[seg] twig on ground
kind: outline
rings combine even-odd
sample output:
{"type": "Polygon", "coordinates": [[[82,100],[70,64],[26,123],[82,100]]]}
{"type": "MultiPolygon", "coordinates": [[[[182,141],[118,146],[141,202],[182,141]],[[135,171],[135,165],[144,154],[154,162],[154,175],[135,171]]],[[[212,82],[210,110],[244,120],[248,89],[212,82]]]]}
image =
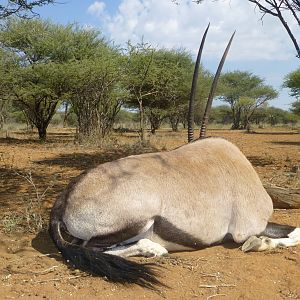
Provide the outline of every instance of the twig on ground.
{"type": "Polygon", "coordinates": [[[55,265],[57,266],[53,266],[49,268],[42,271],[38,271],[38,272],[31,271],[31,273],[38,275],[43,275],[53,271],[54,270],[60,266],[55,265]]]}
{"type": "Polygon", "coordinates": [[[196,259],[197,263],[199,261],[207,261],[209,260],[203,257],[200,257],[196,259]]]}
{"type": "Polygon", "coordinates": [[[59,253],[48,253],[46,254],[38,255],[30,257],[23,257],[13,260],[9,261],[8,264],[22,260],[27,259],[35,258],[46,257],[52,255],[56,255],[59,253]]]}
{"type": "Polygon", "coordinates": [[[221,284],[219,285],[201,285],[198,287],[203,288],[214,288],[229,287],[236,287],[236,285],[234,284],[221,284]]]}
{"type": "Polygon", "coordinates": [[[44,275],[51,272],[60,266],[53,266],[49,268],[42,271],[33,271],[27,270],[25,271],[12,269],[9,265],[6,269],[8,271],[14,274],[26,274],[24,275],[28,274],[39,275],[44,275]]]}
{"type": "Polygon", "coordinates": [[[199,273],[201,274],[201,277],[214,277],[219,278],[220,277],[220,273],[218,272],[214,274],[203,273],[199,273]]]}
{"type": "MultiPolygon", "coordinates": [[[[49,282],[56,281],[68,280],[75,279],[83,277],[87,277],[90,275],[84,274],[82,275],[70,276],[68,277],[54,278],[46,280],[33,281],[31,282],[35,284],[40,283],[45,283],[49,282]]],[[[29,282],[29,280],[26,280],[26,282],[29,282]]]]}
{"type": "Polygon", "coordinates": [[[220,294],[216,293],[218,294],[214,294],[207,297],[207,300],[213,298],[213,297],[222,296],[226,296],[226,294],[220,294]]]}
{"type": "Polygon", "coordinates": [[[39,193],[38,189],[33,180],[31,170],[25,175],[18,173],[20,172],[15,172],[15,174],[21,177],[27,181],[34,189],[36,195],[36,199],[38,200],[42,200],[45,196],[45,195],[49,188],[52,188],[53,185],[46,188],[42,194],[39,193]]]}

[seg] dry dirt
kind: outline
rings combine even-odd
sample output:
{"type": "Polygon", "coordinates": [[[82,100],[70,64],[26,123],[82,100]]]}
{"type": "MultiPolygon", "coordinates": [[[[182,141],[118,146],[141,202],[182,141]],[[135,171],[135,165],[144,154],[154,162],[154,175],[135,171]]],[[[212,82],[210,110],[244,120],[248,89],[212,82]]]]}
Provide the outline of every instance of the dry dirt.
{"type": "MultiPolygon", "coordinates": [[[[49,140],[45,145],[19,132],[8,133],[0,139],[0,299],[157,299],[212,299],[300,299],[300,246],[263,253],[243,253],[233,244],[212,247],[199,251],[172,254],[165,258],[147,260],[161,266],[160,278],[170,288],[162,287],[156,292],[136,286],[123,286],[110,283],[101,278],[94,277],[68,267],[64,262],[49,238],[46,229],[35,233],[41,222],[39,218],[41,211],[46,222],[52,204],[57,196],[72,177],[97,164],[139,152],[171,149],[185,143],[185,134],[160,131],[156,137],[151,138],[152,147],[142,149],[136,145],[136,134],[123,134],[104,146],[105,150],[95,147],[82,147],[73,143],[73,134],[67,130],[56,130],[49,133],[49,140]],[[42,198],[42,207],[38,206],[36,191],[39,197],[45,192],[42,198]],[[24,176],[30,179],[29,173],[33,182],[28,182],[24,176]]],[[[255,134],[248,134],[239,131],[219,130],[210,130],[209,135],[221,136],[237,144],[253,164],[263,182],[270,182],[281,186],[300,188],[300,134],[295,131],[280,129],[267,130],[262,128],[255,134]]],[[[300,227],[300,210],[275,210],[273,221],[300,227]]],[[[142,262],[146,259],[135,259],[142,262]]]]}

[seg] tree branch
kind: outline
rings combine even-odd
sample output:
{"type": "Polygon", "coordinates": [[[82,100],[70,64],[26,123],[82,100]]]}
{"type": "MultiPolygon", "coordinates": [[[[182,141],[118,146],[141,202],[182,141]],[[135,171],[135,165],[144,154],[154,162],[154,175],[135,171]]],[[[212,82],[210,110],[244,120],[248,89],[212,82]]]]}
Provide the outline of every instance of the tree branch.
{"type": "MultiPolygon", "coordinates": [[[[291,12],[296,20],[299,26],[300,26],[300,20],[297,15],[293,7],[289,2],[288,0],[285,0],[285,4],[291,12]]],[[[300,7],[299,8],[300,10],[300,7]]]]}
{"type": "Polygon", "coordinates": [[[54,4],[56,0],[38,0],[34,1],[22,0],[8,0],[6,5],[0,5],[0,19],[3,19],[8,17],[12,15],[15,15],[21,18],[25,18],[25,19],[38,15],[37,13],[33,11],[35,7],[38,7],[43,6],[49,4],[54,4]]]}
{"type": "Polygon", "coordinates": [[[293,43],[297,53],[297,57],[300,58],[300,48],[298,43],[289,26],[283,16],[281,12],[281,10],[287,10],[291,11],[298,24],[299,25],[300,25],[300,21],[298,16],[297,15],[295,10],[300,10],[300,1],[298,0],[292,0],[293,2],[293,9],[291,4],[286,0],[282,0],[279,2],[275,0],[265,0],[265,1],[271,8],[272,9],[269,8],[265,5],[261,4],[261,0],[247,0],[250,2],[254,3],[260,10],[264,15],[269,14],[273,16],[278,18],[287,32],[289,36],[293,43]]]}

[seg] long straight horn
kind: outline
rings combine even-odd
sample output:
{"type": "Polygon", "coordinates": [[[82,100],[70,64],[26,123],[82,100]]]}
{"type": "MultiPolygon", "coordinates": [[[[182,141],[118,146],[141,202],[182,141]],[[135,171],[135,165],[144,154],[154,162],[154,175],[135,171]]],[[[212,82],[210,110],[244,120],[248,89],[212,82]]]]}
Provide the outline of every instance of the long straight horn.
{"type": "Polygon", "coordinates": [[[223,54],[222,58],[220,62],[211,87],[203,118],[202,121],[200,132],[200,139],[201,139],[205,138],[206,132],[206,126],[208,122],[210,112],[214,95],[216,90],[217,85],[223,66],[234,36],[236,32],[234,32],[231,37],[225,50],[223,54]]]}
{"type": "Polygon", "coordinates": [[[199,71],[199,67],[202,53],[206,37],[210,24],[211,23],[209,23],[203,35],[201,43],[199,49],[195,65],[190,96],[189,102],[188,121],[188,142],[192,142],[193,141],[194,129],[194,107],[196,88],[199,71]]]}

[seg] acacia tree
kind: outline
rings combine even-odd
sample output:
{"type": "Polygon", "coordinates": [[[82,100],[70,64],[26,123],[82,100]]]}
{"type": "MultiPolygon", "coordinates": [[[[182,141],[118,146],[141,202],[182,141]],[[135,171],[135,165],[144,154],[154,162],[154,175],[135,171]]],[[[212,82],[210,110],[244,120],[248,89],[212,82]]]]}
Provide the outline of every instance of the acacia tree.
{"type": "Polygon", "coordinates": [[[121,58],[118,52],[110,48],[106,45],[102,45],[102,49],[97,49],[97,54],[92,58],[76,61],[72,63],[68,66],[68,87],[70,95],[70,100],[74,111],[77,116],[79,132],[79,141],[92,140],[105,137],[110,131],[113,125],[116,116],[124,100],[124,90],[120,84],[122,73],[122,69],[120,68],[121,58]]]}
{"type": "Polygon", "coordinates": [[[267,123],[271,125],[272,126],[274,126],[278,124],[293,124],[297,123],[297,119],[298,119],[295,114],[279,108],[266,105],[263,105],[263,106],[257,109],[254,113],[252,119],[257,125],[259,125],[263,123],[267,123]]]}
{"type": "Polygon", "coordinates": [[[43,6],[48,4],[52,4],[56,2],[53,0],[36,0],[32,1],[26,0],[10,0],[6,1],[2,1],[6,3],[0,4],[0,19],[9,17],[10,16],[14,15],[21,18],[30,18],[37,15],[37,14],[34,10],[35,8],[43,6]]]}
{"type": "Polygon", "coordinates": [[[294,102],[291,104],[292,108],[291,106],[291,111],[295,114],[300,116],[300,100],[298,100],[294,102]]]}
{"type": "Polygon", "coordinates": [[[12,83],[13,79],[11,75],[12,71],[16,68],[17,64],[17,57],[0,48],[0,129],[2,129],[6,118],[8,114],[8,111],[11,105],[11,101],[10,92],[13,87],[12,83]]]}
{"type": "Polygon", "coordinates": [[[284,81],[283,86],[290,89],[290,95],[296,98],[297,100],[294,102],[293,102],[291,106],[292,106],[291,111],[296,114],[299,115],[300,115],[300,68],[290,73],[286,76],[284,81]]]}
{"type": "Polygon", "coordinates": [[[10,93],[11,97],[14,98],[14,103],[24,111],[28,119],[37,127],[40,139],[43,140],[46,138],[46,129],[56,110],[60,102],[68,100],[70,86],[66,76],[71,75],[68,71],[68,66],[71,62],[76,63],[89,58],[94,59],[96,51],[103,43],[103,39],[99,38],[98,32],[91,30],[84,30],[76,26],[71,25],[65,26],[56,25],[48,21],[36,20],[10,19],[5,22],[1,28],[0,33],[0,41],[2,48],[7,50],[19,57],[18,71],[13,74],[14,82],[13,88],[10,93]]]}
{"type": "Polygon", "coordinates": [[[19,68],[18,71],[14,72],[15,76],[13,83],[14,87],[12,88],[11,95],[14,100],[15,106],[23,110],[27,118],[31,124],[35,125],[38,130],[39,139],[43,141],[46,140],[47,128],[51,120],[57,109],[59,102],[67,96],[67,92],[65,84],[65,73],[63,64],[53,63],[48,63],[46,64],[38,64],[34,66],[29,65],[25,68],[19,68]]]}
{"type": "Polygon", "coordinates": [[[290,89],[290,95],[296,98],[296,99],[300,99],[300,68],[290,73],[285,77],[283,86],[290,89]]]}
{"type": "Polygon", "coordinates": [[[277,97],[278,93],[271,86],[265,85],[263,80],[259,77],[248,72],[235,71],[233,72],[228,72],[221,76],[222,90],[221,94],[219,97],[222,101],[227,102],[231,107],[233,122],[232,129],[249,129],[251,119],[256,109],[271,100],[277,97]]]}
{"type": "MultiPolygon", "coordinates": [[[[146,97],[145,101],[146,113],[149,119],[151,126],[151,132],[154,133],[156,129],[158,129],[163,119],[168,118],[174,120],[175,118],[179,120],[182,115],[182,111],[187,109],[188,98],[192,73],[192,69],[193,63],[190,56],[187,52],[180,50],[171,50],[161,49],[154,52],[153,59],[153,89],[155,89],[155,93],[146,97]]],[[[178,122],[173,126],[175,131],[177,128],[178,122]]]]}
{"type": "MultiPolygon", "coordinates": [[[[190,54],[184,50],[170,50],[160,49],[154,56],[154,68],[157,69],[155,79],[156,77],[155,85],[157,89],[157,93],[154,95],[153,100],[150,104],[153,109],[151,110],[153,115],[153,111],[164,118],[168,118],[172,129],[172,131],[177,131],[179,122],[180,123],[186,124],[188,109],[188,100],[190,92],[190,88],[194,67],[194,63],[190,54]]],[[[196,110],[195,115],[196,122],[201,119],[203,111],[204,104],[209,92],[209,88],[210,74],[202,68],[200,68],[200,79],[198,83],[195,105],[196,110]]]]}
{"type": "Polygon", "coordinates": [[[141,143],[144,143],[145,139],[145,108],[144,104],[145,98],[152,96],[157,92],[154,83],[153,85],[154,80],[153,63],[153,58],[155,50],[150,45],[146,44],[143,41],[135,46],[128,42],[127,57],[128,59],[125,68],[125,73],[128,74],[124,81],[127,91],[128,91],[127,104],[130,107],[137,107],[139,112],[139,116],[140,130],[139,129],[141,143]]]}
{"type": "Polygon", "coordinates": [[[210,115],[210,121],[211,123],[226,124],[231,124],[232,122],[232,115],[231,108],[227,105],[218,105],[220,106],[212,107],[210,115]]]}
{"type": "Polygon", "coordinates": [[[67,92],[65,84],[64,69],[61,64],[70,56],[70,50],[75,47],[69,47],[65,49],[57,46],[69,39],[72,32],[72,28],[55,25],[51,22],[39,20],[9,19],[1,26],[0,35],[0,41],[2,49],[9,53],[18,57],[18,68],[14,69],[12,74],[10,74],[13,83],[11,88],[9,94],[14,104],[20,108],[25,113],[28,120],[37,127],[40,139],[45,141],[47,128],[52,118],[55,113],[59,103],[65,96],[67,92]]]}
{"type": "MultiPolygon", "coordinates": [[[[144,94],[143,101],[143,105],[144,111],[151,125],[151,132],[154,134],[164,119],[168,119],[171,125],[173,131],[177,131],[179,122],[185,123],[188,107],[188,101],[190,90],[190,86],[192,78],[194,63],[189,53],[183,50],[175,50],[159,49],[152,52],[152,58],[151,63],[143,89],[144,94]]],[[[201,70],[201,78],[197,92],[197,99],[196,103],[197,108],[201,108],[205,98],[208,94],[208,85],[206,80],[209,75],[201,70]]],[[[197,109],[197,116],[201,113],[201,109],[197,109]]]]}

